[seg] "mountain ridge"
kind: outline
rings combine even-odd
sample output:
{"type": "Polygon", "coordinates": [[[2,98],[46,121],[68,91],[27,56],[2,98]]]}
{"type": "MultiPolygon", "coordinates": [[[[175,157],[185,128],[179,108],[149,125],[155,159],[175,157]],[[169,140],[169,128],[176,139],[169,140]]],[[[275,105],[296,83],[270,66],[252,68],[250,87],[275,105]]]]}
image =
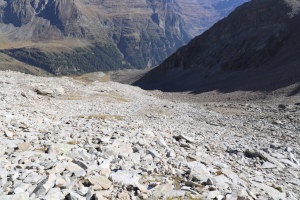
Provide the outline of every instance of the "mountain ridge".
{"type": "MultiPolygon", "coordinates": [[[[143,1],[133,0],[119,0],[115,1],[101,0],[51,0],[47,1],[29,0],[0,0],[0,57],[10,57],[9,61],[14,60],[27,66],[37,67],[54,75],[80,74],[97,71],[107,71],[128,68],[137,68],[141,69],[158,65],[166,58],[191,39],[193,35],[198,34],[210,26],[219,19],[227,15],[230,10],[246,0],[231,0],[224,2],[219,0],[209,1],[203,1],[195,0],[187,2],[183,0],[147,0],[143,1]],[[225,5],[219,7],[220,2],[225,5]]],[[[9,69],[21,71],[19,67],[0,60],[0,64],[9,69]]],[[[23,72],[28,70],[24,68],[23,72]]]]}
{"type": "Polygon", "coordinates": [[[54,74],[58,75],[82,73],[94,71],[128,68],[144,68],[159,64],[165,57],[190,40],[190,36],[183,30],[182,26],[181,17],[173,12],[167,5],[167,1],[150,0],[142,1],[133,0],[127,1],[121,0],[112,2],[107,0],[102,1],[98,0],[91,0],[87,1],[77,0],[52,0],[48,1],[26,0],[20,0],[14,1],[10,0],[2,1],[0,5],[0,20],[1,24],[0,29],[1,34],[0,41],[0,46],[1,52],[10,56],[20,61],[40,67],[54,74]],[[49,43],[50,45],[46,52],[42,47],[44,43],[49,43]],[[57,44],[61,45],[65,48],[56,48],[57,44]],[[10,48],[6,48],[7,44],[10,44],[10,48]],[[20,47],[19,42],[24,43],[20,47]],[[43,58],[41,62],[41,54],[43,58]],[[72,50],[71,52],[65,49],[72,50]]]}
{"type": "Polygon", "coordinates": [[[212,90],[219,90],[225,92],[229,90],[233,91],[238,90],[271,90],[291,84],[299,82],[299,76],[300,71],[298,66],[299,62],[298,54],[300,47],[295,41],[299,41],[299,1],[252,0],[251,2],[246,3],[239,7],[226,18],[218,22],[210,29],[194,39],[187,45],[181,48],[175,53],[164,61],[161,65],[151,71],[138,81],[135,84],[147,89],[160,89],[166,91],[185,91],[189,90],[197,93],[212,90]],[[280,76],[283,72],[286,76],[280,76]],[[253,83],[251,80],[257,80],[253,83]]]}

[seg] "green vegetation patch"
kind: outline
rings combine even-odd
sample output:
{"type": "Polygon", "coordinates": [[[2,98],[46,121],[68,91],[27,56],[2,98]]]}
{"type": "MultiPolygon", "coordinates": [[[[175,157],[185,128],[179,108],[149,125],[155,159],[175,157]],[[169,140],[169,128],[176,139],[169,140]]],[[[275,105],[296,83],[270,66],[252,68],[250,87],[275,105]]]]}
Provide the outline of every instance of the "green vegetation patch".
{"type": "Polygon", "coordinates": [[[81,74],[90,72],[101,71],[106,71],[131,67],[130,66],[122,64],[123,59],[121,54],[115,46],[106,44],[105,45],[95,44],[93,46],[84,48],[76,48],[72,51],[47,51],[43,51],[37,48],[30,48],[26,47],[22,48],[14,49],[1,50],[0,52],[4,53],[24,63],[38,67],[46,71],[56,75],[60,75],[81,74]]]}

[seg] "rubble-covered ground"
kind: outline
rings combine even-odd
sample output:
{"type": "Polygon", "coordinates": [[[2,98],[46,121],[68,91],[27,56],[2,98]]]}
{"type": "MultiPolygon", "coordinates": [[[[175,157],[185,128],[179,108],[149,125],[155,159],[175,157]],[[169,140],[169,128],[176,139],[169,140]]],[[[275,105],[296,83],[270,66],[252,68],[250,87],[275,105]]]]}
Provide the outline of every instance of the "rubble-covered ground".
{"type": "Polygon", "coordinates": [[[105,82],[106,78],[97,73],[92,78],[88,75],[80,77],[45,78],[32,76],[14,72],[0,72],[0,200],[9,199],[23,200],[30,199],[70,199],[74,200],[107,199],[216,199],[236,200],[259,199],[300,199],[300,104],[210,103],[203,104],[174,101],[158,98],[155,92],[144,91],[139,88],[112,82],[105,82]]]}

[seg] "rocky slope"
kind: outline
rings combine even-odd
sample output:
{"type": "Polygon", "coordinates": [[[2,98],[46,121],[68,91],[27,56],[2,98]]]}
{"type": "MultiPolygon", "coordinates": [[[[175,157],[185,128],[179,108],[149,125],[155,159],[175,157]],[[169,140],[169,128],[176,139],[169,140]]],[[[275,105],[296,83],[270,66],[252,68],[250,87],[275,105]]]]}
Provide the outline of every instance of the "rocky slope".
{"type": "Polygon", "coordinates": [[[136,0],[119,0],[115,1],[105,0],[51,0],[47,1],[29,0],[0,0],[0,53],[27,64],[41,68],[53,74],[73,74],[101,70],[108,70],[126,68],[143,68],[156,65],[188,41],[190,37],[183,28],[181,17],[172,10],[167,1],[153,0],[140,1],[136,0]]]}
{"type": "Polygon", "coordinates": [[[221,19],[225,17],[237,7],[242,4],[250,0],[174,0],[172,5],[174,9],[178,14],[182,16],[185,23],[185,28],[193,37],[197,36],[208,29],[215,23],[221,19]]]}
{"type": "Polygon", "coordinates": [[[300,26],[299,0],[253,0],[243,5],[238,8],[226,18],[217,23],[210,29],[201,35],[195,38],[187,45],[181,48],[174,54],[163,62],[160,66],[154,69],[141,79],[136,84],[148,89],[160,89],[170,91],[182,91],[191,90],[197,93],[215,90],[223,92],[229,92],[241,90],[254,91],[270,91],[296,83],[300,82],[299,54],[300,48],[299,40],[300,26]]]}
{"type": "Polygon", "coordinates": [[[244,199],[299,199],[300,189],[300,147],[300,103],[292,104],[261,104],[243,103],[235,104],[225,103],[219,104],[211,103],[203,104],[185,103],[178,101],[170,101],[157,98],[158,92],[148,92],[135,87],[107,81],[107,77],[101,73],[85,75],[80,77],[44,78],[13,72],[0,72],[1,79],[0,84],[0,199],[18,200],[37,199],[126,199],[225,199],[229,200],[244,199]]]}

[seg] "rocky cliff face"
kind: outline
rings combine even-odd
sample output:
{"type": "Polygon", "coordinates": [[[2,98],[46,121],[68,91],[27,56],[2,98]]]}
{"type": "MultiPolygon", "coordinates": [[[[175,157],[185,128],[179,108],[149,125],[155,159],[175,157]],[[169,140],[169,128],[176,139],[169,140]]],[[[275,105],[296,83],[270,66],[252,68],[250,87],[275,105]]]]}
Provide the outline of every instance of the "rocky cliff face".
{"type": "Polygon", "coordinates": [[[1,52],[25,63],[40,67],[54,74],[59,74],[80,73],[101,70],[108,70],[122,68],[143,68],[159,64],[161,61],[190,39],[189,35],[183,30],[182,20],[180,16],[174,13],[166,0],[146,0],[144,1],[132,0],[127,1],[123,0],[114,1],[104,0],[87,0],[89,1],[77,0],[0,0],[1,39],[0,46],[1,52]]]}
{"type": "Polygon", "coordinates": [[[193,90],[197,92],[202,92],[210,90],[218,90],[222,91],[235,90],[273,90],[286,85],[300,81],[299,56],[300,46],[299,42],[300,36],[300,16],[299,12],[300,4],[300,0],[253,0],[243,5],[238,8],[226,18],[217,23],[210,29],[201,35],[192,40],[188,45],[181,48],[174,54],[163,62],[163,64],[151,71],[144,77],[136,83],[144,88],[159,89],[173,91],[193,90]]]}

